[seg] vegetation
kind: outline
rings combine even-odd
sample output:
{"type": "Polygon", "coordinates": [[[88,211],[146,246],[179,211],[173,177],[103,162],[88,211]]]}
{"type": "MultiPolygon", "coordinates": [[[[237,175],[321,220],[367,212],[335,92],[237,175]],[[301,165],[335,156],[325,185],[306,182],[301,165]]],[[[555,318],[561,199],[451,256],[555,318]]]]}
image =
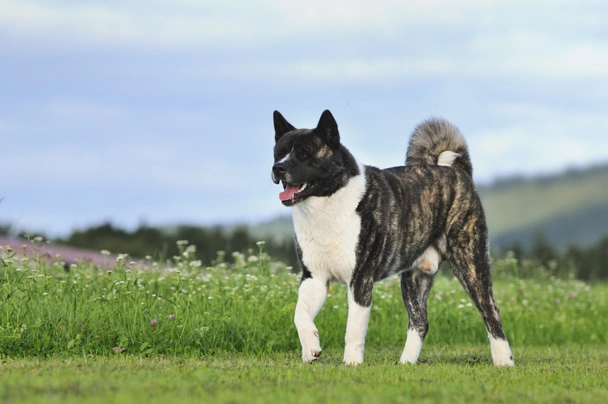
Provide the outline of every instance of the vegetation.
{"type": "Polygon", "coordinates": [[[572,245],[561,251],[554,248],[543,235],[538,234],[533,245],[528,251],[519,244],[514,244],[505,250],[497,252],[496,256],[509,257],[515,258],[518,263],[519,269],[518,276],[533,278],[540,272],[565,279],[571,277],[587,281],[608,280],[608,236],[603,237],[595,244],[588,248],[572,245]]]}
{"type": "Polygon", "coordinates": [[[195,358],[171,357],[139,357],[135,355],[93,356],[88,355],[66,358],[40,359],[8,359],[0,367],[0,397],[7,403],[221,403],[395,403],[409,402],[440,403],[536,402],[541,403],[599,403],[608,401],[607,374],[608,352],[604,346],[514,347],[514,354],[518,361],[515,368],[495,368],[486,361],[487,347],[456,346],[442,347],[432,345],[423,347],[420,363],[411,367],[396,364],[395,353],[392,349],[373,349],[368,351],[366,364],[356,367],[345,367],[340,361],[337,348],[328,349],[320,363],[302,364],[296,353],[281,353],[250,355],[226,353],[195,358]]]}
{"type": "Polygon", "coordinates": [[[324,307],[317,319],[324,351],[319,363],[305,365],[300,362],[299,343],[292,321],[299,281],[297,276],[283,264],[270,260],[261,242],[255,250],[232,254],[229,263],[221,252],[212,266],[204,267],[196,256],[197,248],[180,241],[177,254],[168,266],[149,259],[135,263],[120,254],[116,267],[96,267],[86,263],[74,264],[66,272],[60,259],[51,264],[17,256],[13,250],[0,250],[0,395],[5,402],[201,402],[316,402],[320,401],[391,402],[407,400],[468,402],[520,400],[546,402],[602,402],[607,398],[608,284],[591,285],[572,279],[556,279],[540,268],[533,279],[519,279],[516,274],[529,270],[512,256],[495,262],[495,293],[500,305],[504,326],[514,351],[517,366],[513,370],[492,367],[488,341],[481,318],[453,276],[439,275],[429,299],[430,330],[418,366],[396,365],[404,343],[407,320],[396,277],[378,284],[374,293],[365,364],[356,368],[345,368],[341,363],[347,307],[345,286],[332,285],[324,307]]]}
{"type": "MultiPolygon", "coordinates": [[[[235,226],[229,229],[220,226],[210,227],[204,227],[189,225],[181,225],[166,229],[151,227],[143,224],[133,231],[124,230],[108,222],[82,230],[76,230],[66,237],[56,239],[55,243],[89,249],[110,251],[116,253],[125,253],[135,258],[143,258],[148,256],[158,261],[169,259],[179,254],[177,240],[188,240],[197,247],[194,257],[203,262],[205,266],[212,264],[217,255],[217,251],[237,251],[243,253],[254,246],[260,238],[254,238],[246,226],[235,226]]],[[[265,243],[265,249],[273,258],[294,266],[297,262],[293,237],[278,239],[268,237],[265,243]]],[[[0,226],[0,234],[8,234],[9,226],[0,226]]],[[[228,260],[233,259],[228,255],[228,260]]]]}

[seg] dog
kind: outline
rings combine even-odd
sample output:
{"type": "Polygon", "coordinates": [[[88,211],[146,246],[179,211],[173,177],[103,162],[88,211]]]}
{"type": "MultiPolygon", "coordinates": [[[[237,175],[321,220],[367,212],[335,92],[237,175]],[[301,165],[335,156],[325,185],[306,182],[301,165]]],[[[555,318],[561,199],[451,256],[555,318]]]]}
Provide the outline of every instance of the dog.
{"type": "Polygon", "coordinates": [[[317,360],[322,353],[318,330],[313,321],[327,298],[329,282],[339,282],[348,285],[348,314],[343,362],[353,365],[363,363],[365,340],[372,300],[372,290],[375,282],[400,273],[402,296],[408,315],[407,337],[400,363],[416,363],[428,330],[427,299],[441,260],[447,260],[456,276],[482,316],[489,338],[493,363],[498,366],[514,366],[514,360],[500,320],[499,309],[493,296],[487,225],[483,209],[472,179],[472,166],[466,142],[458,129],[446,120],[431,118],[415,128],[409,142],[405,166],[381,169],[359,163],[341,142],[337,123],[330,111],[324,110],[315,129],[296,129],[278,111],[274,111],[275,147],[271,177],[275,184],[282,183],[284,189],[279,195],[282,204],[292,208],[297,254],[302,271],[294,320],[302,347],[302,361],[309,362],[317,360]]]}

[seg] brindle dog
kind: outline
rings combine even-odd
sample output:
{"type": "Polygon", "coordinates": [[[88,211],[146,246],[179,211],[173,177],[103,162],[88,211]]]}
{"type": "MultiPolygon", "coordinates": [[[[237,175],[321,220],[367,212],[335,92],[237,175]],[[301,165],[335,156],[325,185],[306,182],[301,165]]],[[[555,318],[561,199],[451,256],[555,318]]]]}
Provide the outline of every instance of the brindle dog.
{"type": "Polygon", "coordinates": [[[285,206],[292,206],[297,252],[303,270],[294,320],[302,346],[302,359],[306,362],[318,359],[321,353],[318,330],[313,322],[327,295],[329,282],[336,281],[348,285],[348,318],[345,341],[344,363],[357,365],[363,361],[365,337],[370,313],[373,283],[397,273],[401,274],[402,297],[409,316],[406,345],[400,359],[401,363],[416,363],[428,329],[427,298],[440,262],[445,259],[481,314],[489,336],[493,361],[496,366],[512,366],[514,362],[501,322],[497,305],[493,296],[487,225],[483,209],[472,179],[472,167],[466,142],[457,127],[442,119],[429,119],[418,126],[412,134],[407,153],[405,166],[381,169],[360,164],[341,143],[337,124],[331,113],[325,110],[315,129],[295,129],[278,111],[274,112],[275,142],[272,178],[275,183],[282,183],[285,190],[278,195],[285,206]]]}

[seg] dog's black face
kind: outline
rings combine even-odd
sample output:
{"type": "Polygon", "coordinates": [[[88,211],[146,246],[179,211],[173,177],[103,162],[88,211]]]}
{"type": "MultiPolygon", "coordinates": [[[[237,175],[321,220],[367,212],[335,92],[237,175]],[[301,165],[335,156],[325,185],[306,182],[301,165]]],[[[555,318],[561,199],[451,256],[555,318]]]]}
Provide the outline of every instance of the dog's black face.
{"type": "Polygon", "coordinates": [[[331,113],[327,110],[322,113],[319,123],[315,129],[295,129],[278,111],[274,112],[275,141],[274,154],[274,164],[272,168],[272,180],[277,184],[281,182],[285,190],[278,195],[285,206],[293,206],[311,196],[329,196],[346,183],[340,179],[344,176],[345,168],[337,124],[331,113]]]}

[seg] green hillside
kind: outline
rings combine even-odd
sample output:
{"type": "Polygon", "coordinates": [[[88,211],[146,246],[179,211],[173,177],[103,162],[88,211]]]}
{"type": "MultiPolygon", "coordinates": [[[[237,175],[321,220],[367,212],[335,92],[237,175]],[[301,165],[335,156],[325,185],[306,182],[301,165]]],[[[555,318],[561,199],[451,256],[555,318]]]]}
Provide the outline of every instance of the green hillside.
{"type": "Polygon", "coordinates": [[[478,187],[486,212],[493,246],[503,247],[518,243],[524,246],[529,246],[538,234],[543,234],[554,247],[562,248],[570,244],[589,245],[595,242],[602,236],[608,234],[608,165],[581,170],[573,170],[557,175],[523,179],[516,179],[497,181],[492,185],[478,187]]]}
{"type": "MultiPolygon", "coordinates": [[[[486,212],[493,247],[504,248],[518,243],[527,248],[531,245],[538,234],[543,234],[550,243],[559,249],[571,244],[587,246],[598,241],[600,237],[608,234],[608,164],[585,169],[571,170],[556,175],[527,178],[514,178],[498,180],[492,184],[477,186],[486,212]]],[[[251,234],[261,238],[269,238],[282,239],[293,236],[293,228],[290,215],[250,226],[251,234]]]]}

